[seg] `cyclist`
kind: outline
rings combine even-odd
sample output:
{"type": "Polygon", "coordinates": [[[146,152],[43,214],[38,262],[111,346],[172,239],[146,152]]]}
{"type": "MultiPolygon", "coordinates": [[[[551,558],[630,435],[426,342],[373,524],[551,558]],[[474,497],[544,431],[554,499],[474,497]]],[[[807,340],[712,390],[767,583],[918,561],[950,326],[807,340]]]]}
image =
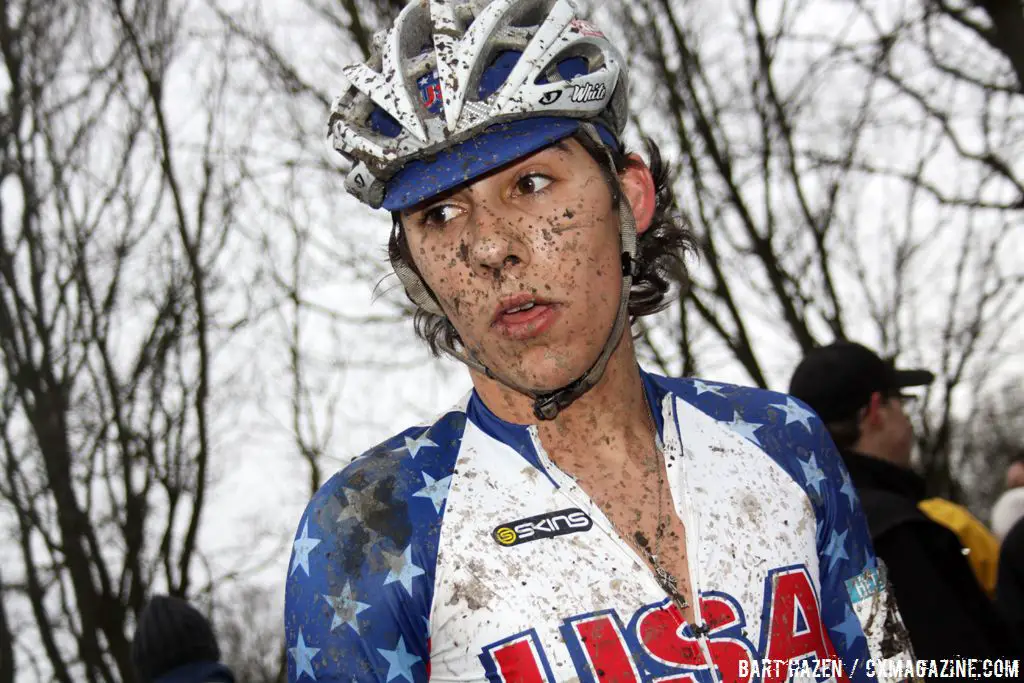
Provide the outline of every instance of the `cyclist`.
{"type": "Polygon", "coordinates": [[[855,493],[827,433],[812,412],[786,395],[722,384],[660,377],[640,370],[628,328],[631,319],[663,308],[673,273],[682,274],[690,236],[672,216],[665,172],[654,147],[648,164],[622,147],[628,91],[626,62],[604,34],[565,0],[436,0],[411,3],[378,41],[369,62],[346,68],[347,88],[333,107],[328,130],[334,145],[353,165],[345,185],[365,203],[393,213],[388,255],[417,311],[415,328],[430,345],[466,363],[474,386],[470,396],[431,424],[409,428],[353,461],[317,492],[299,523],[287,581],[285,618],[291,681],[560,680],[785,680],[801,666],[840,680],[870,680],[866,659],[910,661],[909,643],[873,551],[855,493]]]}

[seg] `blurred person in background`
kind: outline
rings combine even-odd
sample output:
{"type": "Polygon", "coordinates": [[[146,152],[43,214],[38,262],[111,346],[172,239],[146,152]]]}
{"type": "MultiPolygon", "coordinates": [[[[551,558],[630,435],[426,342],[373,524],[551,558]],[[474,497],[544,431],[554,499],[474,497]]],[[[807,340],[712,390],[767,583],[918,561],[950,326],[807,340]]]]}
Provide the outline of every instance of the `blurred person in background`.
{"type": "Polygon", "coordinates": [[[1007,490],[1001,495],[994,506],[991,514],[993,531],[1002,543],[1000,553],[996,594],[998,608],[1017,633],[1018,637],[1024,641],[1024,458],[1018,458],[1008,469],[1006,479],[1007,490]]]}
{"type": "Polygon", "coordinates": [[[132,644],[132,660],[140,683],[236,683],[232,671],[220,661],[220,650],[209,621],[187,601],[171,596],[157,595],[152,597],[140,616],[132,644]]]}
{"type": "Polygon", "coordinates": [[[992,531],[1001,543],[1014,526],[1024,515],[1024,453],[1009,466],[1006,475],[1006,489],[997,500],[992,509],[991,516],[991,523],[992,531]]]}
{"type": "Polygon", "coordinates": [[[1014,633],[994,605],[982,583],[994,574],[998,544],[987,530],[963,507],[941,499],[926,499],[925,481],[910,468],[914,432],[904,405],[914,398],[903,393],[904,388],[929,385],[935,376],[925,369],[899,370],[862,345],[846,340],[812,350],[797,367],[790,382],[790,394],[805,401],[821,417],[840,451],[866,514],[876,553],[885,564],[916,655],[926,660],[957,656],[987,658],[1019,656],[1021,649],[1014,633]],[[974,555],[974,568],[966,555],[974,555]],[[965,549],[964,539],[975,546],[965,549]]]}

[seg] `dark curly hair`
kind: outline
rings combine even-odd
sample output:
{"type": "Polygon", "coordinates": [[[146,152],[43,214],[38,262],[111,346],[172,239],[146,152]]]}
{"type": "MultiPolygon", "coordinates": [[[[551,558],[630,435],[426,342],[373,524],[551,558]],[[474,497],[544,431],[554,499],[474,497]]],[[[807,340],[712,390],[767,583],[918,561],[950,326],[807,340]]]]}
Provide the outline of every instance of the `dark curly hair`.
{"type": "MultiPolygon", "coordinates": [[[[686,255],[695,251],[696,244],[693,236],[677,212],[668,167],[663,161],[659,148],[652,140],[646,138],[645,143],[656,191],[656,208],[649,228],[638,236],[636,259],[628,306],[631,320],[658,312],[670,304],[669,292],[672,281],[677,282],[682,293],[689,287],[689,277],[685,261],[686,255]]],[[[618,208],[623,194],[617,176],[631,164],[636,163],[625,149],[612,149],[599,144],[582,130],[573,136],[600,166],[612,195],[613,208],[618,208]],[[609,154],[614,168],[609,166],[609,154]]],[[[458,332],[446,317],[418,309],[414,317],[414,325],[417,335],[426,341],[434,356],[439,357],[446,346],[452,349],[462,345],[458,332]]],[[[422,277],[412,257],[398,212],[392,212],[393,225],[388,245],[388,254],[392,261],[399,258],[422,277]]]]}

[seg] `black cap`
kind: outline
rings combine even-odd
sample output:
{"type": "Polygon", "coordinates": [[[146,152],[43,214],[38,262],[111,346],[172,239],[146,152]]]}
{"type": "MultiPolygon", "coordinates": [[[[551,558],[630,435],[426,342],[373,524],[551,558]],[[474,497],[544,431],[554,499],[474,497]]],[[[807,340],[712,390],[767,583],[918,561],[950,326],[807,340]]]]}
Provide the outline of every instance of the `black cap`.
{"type": "Polygon", "coordinates": [[[152,597],[140,616],[132,645],[132,660],[140,679],[144,683],[171,681],[190,681],[203,682],[216,680],[233,681],[230,671],[219,663],[220,651],[209,621],[197,610],[186,601],[170,596],[157,595],[152,597]]]}
{"type": "Polygon", "coordinates": [[[935,377],[933,373],[923,369],[899,370],[869,349],[855,342],[841,341],[810,351],[797,367],[790,382],[789,393],[805,402],[826,422],[836,421],[854,416],[860,409],[868,404],[874,391],[894,396],[901,388],[931,384],[935,377]]]}

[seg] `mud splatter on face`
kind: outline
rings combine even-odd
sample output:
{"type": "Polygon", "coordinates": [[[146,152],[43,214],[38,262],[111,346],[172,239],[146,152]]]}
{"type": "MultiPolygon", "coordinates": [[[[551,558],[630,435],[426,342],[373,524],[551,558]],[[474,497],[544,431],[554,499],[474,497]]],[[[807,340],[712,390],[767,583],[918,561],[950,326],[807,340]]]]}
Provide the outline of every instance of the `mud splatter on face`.
{"type": "Polygon", "coordinates": [[[444,308],[468,350],[489,368],[521,384],[538,389],[558,389],[582,374],[598,356],[614,320],[621,286],[618,212],[600,166],[574,139],[547,148],[402,216],[403,225],[419,271],[444,308]]]}

